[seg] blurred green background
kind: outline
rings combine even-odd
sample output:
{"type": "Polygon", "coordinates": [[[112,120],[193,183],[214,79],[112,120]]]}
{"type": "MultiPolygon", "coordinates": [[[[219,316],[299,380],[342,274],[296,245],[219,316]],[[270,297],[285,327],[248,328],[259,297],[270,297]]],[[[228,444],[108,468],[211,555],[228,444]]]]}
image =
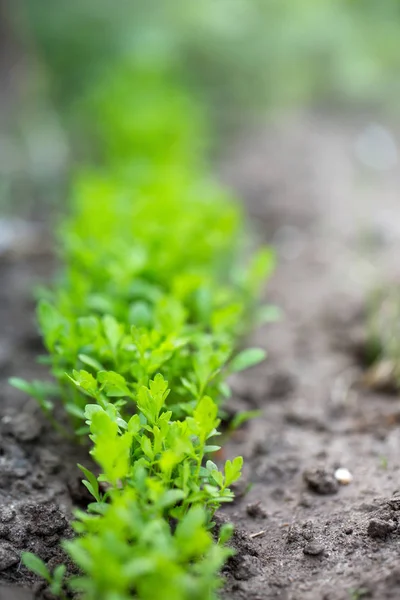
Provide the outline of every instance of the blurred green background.
{"type": "MultiPolygon", "coordinates": [[[[204,112],[210,147],[221,151],[230,138],[258,121],[272,120],[294,110],[328,110],[342,113],[368,111],[395,117],[399,111],[400,79],[400,2],[395,0],[70,0],[0,0],[0,208],[5,212],[17,212],[35,216],[40,206],[56,207],[65,201],[69,173],[74,164],[84,160],[94,150],[87,142],[91,116],[85,104],[87,96],[106,85],[112,72],[133,60],[167,66],[182,82],[204,112]]],[[[169,99],[160,97],[160,106],[169,99]]]]}

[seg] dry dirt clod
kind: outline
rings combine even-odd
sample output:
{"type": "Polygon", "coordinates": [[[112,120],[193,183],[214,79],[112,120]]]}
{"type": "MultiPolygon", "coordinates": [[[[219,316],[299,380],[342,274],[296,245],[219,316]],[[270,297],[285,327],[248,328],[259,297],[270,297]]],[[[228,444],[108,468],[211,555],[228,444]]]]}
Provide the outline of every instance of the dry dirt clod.
{"type": "Polygon", "coordinates": [[[21,413],[14,418],[11,425],[11,431],[15,438],[21,442],[31,442],[39,438],[43,428],[43,422],[38,418],[31,414],[27,413],[21,413]]]}
{"type": "Polygon", "coordinates": [[[3,523],[7,523],[11,521],[15,518],[16,514],[16,512],[14,508],[10,506],[4,506],[0,508],[0,522],[3,523]]]}
{"type": "Polygon", "coordinates": [[[7,569],[13,565],[17,564],[20,561],[19,556],[12,546],[6,543],[0,544],[0,571],[7,569]]]}
{"type": "Polygon", "coordinates": [[[338,482],[332,473],[326,469],[322,468],[313,468],[307,469],[303,472],[303,478],[309,488],[316,493],[324,495],[334,494],[338,492],[339,486],[338,482]]]}
{"type": "Polygon", "coordinates": [[[395,530],[396,527],[394,523],[390,521],[386,521],[379,519],[374,518],[369,521],[367,532],[370,537],[378,539],[386,539],[387,535],[395,530]]]}
{"type": "Polygon", "coordinates": [[[267,517],[267,513],[265,509],[261,504],[260,502],[254,502],[256,503],[251,503],[247,504],[246,508],[246,512],[249,517],[254,518],[265,518],[267,517]]]}
{"type": "Polygon", "coordinates": [[[393,510],[396,511],[400,511],[400,496],[396,496],[387,501],[388,506],[393,510]]]}
{"type": "Polygon", "coordinates": [[[253,557],[246,555],[238,556],[236,561],[235,568],[233,575],[236,580],[246,581],[257,575],[258,569],[254,561],[253,557]]]}

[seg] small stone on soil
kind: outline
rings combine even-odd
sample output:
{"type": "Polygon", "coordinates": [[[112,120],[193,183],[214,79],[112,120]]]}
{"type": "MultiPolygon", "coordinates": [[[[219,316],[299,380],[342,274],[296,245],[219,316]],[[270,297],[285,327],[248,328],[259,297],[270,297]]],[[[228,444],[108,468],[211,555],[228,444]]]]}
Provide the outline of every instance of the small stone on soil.
{"type": "Polygon", "coordinates": [[[310,489],[316,493],[323,495],[334,494],[338,492],[339,486],[338,482],[330,471],[322,468],[314,468],[310,469],[306,469],[303,473],[304,480],[310,489]]]}
{"type": "Polygon", "coordinates": [[[303,553],[306,555],[315,556],[319,556],[323,554],[325,550],[323,545],[316,542],[309,542],[303,549],[303,553]]]}
{"type": "Polygon", "coordinates": [[[335,479],[337,480],[339,484],[343,485],[347,485],[352,481],[353,477],[349,470],[345,468],[337,468],[334,474],[335,479]]]}

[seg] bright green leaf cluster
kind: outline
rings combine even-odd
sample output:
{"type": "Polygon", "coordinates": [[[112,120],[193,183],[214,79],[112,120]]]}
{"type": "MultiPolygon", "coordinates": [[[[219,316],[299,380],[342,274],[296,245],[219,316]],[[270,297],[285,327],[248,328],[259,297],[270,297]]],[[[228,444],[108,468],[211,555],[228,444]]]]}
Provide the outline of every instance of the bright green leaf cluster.
{"type": "MultiPolygon", "coordinates": [[[[78,434],[88,434],[92,443],[91,455],[101,470],[98,477],[83,467],[84,484],[95,499],[86,512],[78,512],[75,527],[78,536],[64,545],[83,574],[71,583],[88,600],[154,599],[161,589],[164,600],[210,600],[220,584],[218,571],[230,552],[225,546],[229,531],[222,532],[219,544],[211,536],[213,514],[221,504],[234,499],[230,487],[241,475],[242,457],[227,461],[222,471],[207,456],[219,449],[214,439],[219,433],[218,400],[229,395],[226,376],[262,361],[265,353],[255,348],[236,353],[238,340],[257,317],[256,305],[259,288],[274,264],[270,249],[263,249],[243,265],[238,258],[244,251],[240,211],[221,190],[206,178],[196,158],[196,143],[190,144],[196,125],[185,95],[165,77],[138,68],[120,73],[96,94],[93,105],[99,125],[99,140],[107,142],[103,171],[82,173],[76,180],[72,213],[63,226],[61,236],[66,272],[54,290],[44,292],[38,307],[38,318],[59,392],[78,434]]],[[[29,384],[16,380],[16,386],[35,396],[49,415],[52,407],[39,383],[29,384]]]]}

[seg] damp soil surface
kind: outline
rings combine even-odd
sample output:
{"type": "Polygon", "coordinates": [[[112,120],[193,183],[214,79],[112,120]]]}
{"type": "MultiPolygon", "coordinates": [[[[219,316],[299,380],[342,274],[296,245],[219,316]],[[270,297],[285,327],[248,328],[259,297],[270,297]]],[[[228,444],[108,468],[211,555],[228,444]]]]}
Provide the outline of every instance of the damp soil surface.
{"type": "MultiPolygon", "coordinates": [[[[244,477],[236,489],[237,500],[218,514],[217,521],[231,520],[237,529],[232,542],[237,552],[224,569],[225,585],[220,597],[227,600],[355,600],[360,598],[393,599],[400,597],[400,405],[398,395],[374,391],[365,384],[365,367],[360,359],[365,348],[365,314],[367,297],[375,285],[399,279],[400,273],[400,170],[395,160],[381,161],[371,167],[374,151],[368,145],[369,118],[342,119],[303,115],[256,133],[233,148],[221,168],[222,177],[244,201],[261,241],[275,245],[279,265],[266,291],[266,299],[280,307],[284,314],[280,322],[261,327],[249,342],[268,349],[268,360],[232,381],[231,411],[260,409],[261,415],[236,432],[226,444],[225,457],[243,454],[245,461],[244,477]],[[339,483],[334,475],[338,468],[347,469],[348,485],[339,483]]],[[[39,582],[20,564],[20,550],[33,550],[52,565],[62,558],[58,540],[71,535],[69,521],[72,506],[85,506],[88,500],[75,466],[88,452],[58,437],[32,401],[7,385],[8,376],[17,375],[29,379],[46,376],[46,370],[35,362],[42,349],[34,324],[33,284],[49,277],[54,267],[48,243],[36,224],[25,246],[21,241],[0,255],[0,578],[0,599],[26,600],[44,596],[39,582]]],[[[379,152],[394,157],[397,133],[392,129],[373,143],[386,146],[379,152]]]]}

